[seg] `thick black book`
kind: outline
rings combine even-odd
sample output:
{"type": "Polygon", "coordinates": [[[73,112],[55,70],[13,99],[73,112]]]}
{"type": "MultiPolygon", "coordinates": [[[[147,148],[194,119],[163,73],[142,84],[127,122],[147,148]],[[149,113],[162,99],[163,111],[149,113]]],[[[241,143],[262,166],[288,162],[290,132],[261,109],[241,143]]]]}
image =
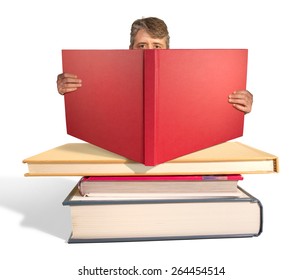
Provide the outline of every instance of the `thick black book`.
{"type": "Polygon", "coordinates": [[[86,197],[81,195],[77,185],[63,202],[63,205],[69,206],[71,211],[72,232],[68,242],[71,243],[94,242],[115,242],[138,241],[168,240],[219,238],[251,237],[260,235],[262,231],[263,210],[260,201],[239,187],[237,196],[224,196],[220,197],[216,196],[194,197],[163,198],[155,197],[143,198],[135,199],[128,197],[118,199],[114,197],[103,198],[97,197],[86,197]]]}

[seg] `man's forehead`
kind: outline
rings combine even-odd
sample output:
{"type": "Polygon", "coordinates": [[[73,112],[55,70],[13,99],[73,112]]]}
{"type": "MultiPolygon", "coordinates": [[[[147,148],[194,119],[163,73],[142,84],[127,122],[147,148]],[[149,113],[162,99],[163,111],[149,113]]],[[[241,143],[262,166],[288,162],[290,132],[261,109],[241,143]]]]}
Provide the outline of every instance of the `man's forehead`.
{"type": "Polygon", "coordinates": [[[160,45],[166,48],[166,38],[155,38],[151,36],[148,32],[142,29],[138,31],[138,32],[134,38],[134,45],[143,44],[149,44],[160,45]]]}
{"type": "Polygon", "coordinates": [[[142,29],[138,31],[134,39],[136,40],[134,41],[142,41],[147,40],[151,41],[151,40],[156,42],[156,41],[160,42],[164,39],[152,37],[148,32],[143,29],[142,29]]]}

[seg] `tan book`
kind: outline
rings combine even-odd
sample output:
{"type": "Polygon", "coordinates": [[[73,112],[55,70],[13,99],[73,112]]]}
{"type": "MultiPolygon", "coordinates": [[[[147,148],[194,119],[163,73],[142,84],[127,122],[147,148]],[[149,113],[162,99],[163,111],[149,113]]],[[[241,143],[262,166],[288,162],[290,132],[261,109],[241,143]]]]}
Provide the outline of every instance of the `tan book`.
{"type": "Polygon", "coordinates": [[[242,189],[238,188],[238,197],[199,197],[167,199],[163,198],[159,199],[136,199],[130,198],[125,200],[105,199],[98,197],[87,197],[80,194],[78,188],[75,188],[62,204],[70,207],[71,213],[72,233],[68,243],[89,242],[104,242],[129,241],[183,239],[212,238],[239,237],[247,237],[258,236],[262,230],[262,206],[259,200],[253,197],[242,189]]]}
{"type": "Polygon", "coordinates": [[[128,159],[124,157],[87,143],[71,143],[60,146],[25,159],[23,162],[28,165],[28,172],[25,176],[121,176],[144,175],[148,176],[153,175],[171,175],[216,174],[236,174],[265,173],[278,172],[278,157],[273,155],[238,142],[227,142],[189,154],[167,162],[151,167],[128,159]]]}

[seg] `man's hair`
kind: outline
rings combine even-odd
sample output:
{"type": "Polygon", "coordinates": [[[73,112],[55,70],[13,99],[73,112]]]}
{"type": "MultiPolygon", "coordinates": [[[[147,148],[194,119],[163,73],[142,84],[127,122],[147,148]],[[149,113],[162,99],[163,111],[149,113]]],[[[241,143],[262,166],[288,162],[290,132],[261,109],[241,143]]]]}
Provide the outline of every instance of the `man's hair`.
{"type": "Polygon", "coordinates": [[[158,38],[160,39],[165,38],[166,40],[166,47],[169,48],[169,39],[170,39],[168,31],[167,26],[164,21],[158,18],[154,17],[147,17],[149,18],[144,18],[135,20],[132,25],[131,27],[130,40],[130,48],[133,48],[135,37],[137,34],[139,30],[143,29],[153,38],[158,38]]]}

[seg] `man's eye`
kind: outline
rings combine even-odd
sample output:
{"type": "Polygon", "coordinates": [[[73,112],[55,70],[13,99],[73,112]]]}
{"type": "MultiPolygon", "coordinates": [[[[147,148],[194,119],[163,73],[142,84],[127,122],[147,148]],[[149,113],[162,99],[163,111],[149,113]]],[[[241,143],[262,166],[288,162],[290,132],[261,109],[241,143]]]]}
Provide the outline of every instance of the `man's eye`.
{"type": "Polygon", "coordinates": [[[140,49],[144,49],[146,47],[144,46],[146,45],[142,44],[138,46],[140,49]]]}
{"type": "Polygon", "coordinates": [[[154,48],[156,49],[160,49],[163,48],[159,45],[155,45],[154,48]]]}

